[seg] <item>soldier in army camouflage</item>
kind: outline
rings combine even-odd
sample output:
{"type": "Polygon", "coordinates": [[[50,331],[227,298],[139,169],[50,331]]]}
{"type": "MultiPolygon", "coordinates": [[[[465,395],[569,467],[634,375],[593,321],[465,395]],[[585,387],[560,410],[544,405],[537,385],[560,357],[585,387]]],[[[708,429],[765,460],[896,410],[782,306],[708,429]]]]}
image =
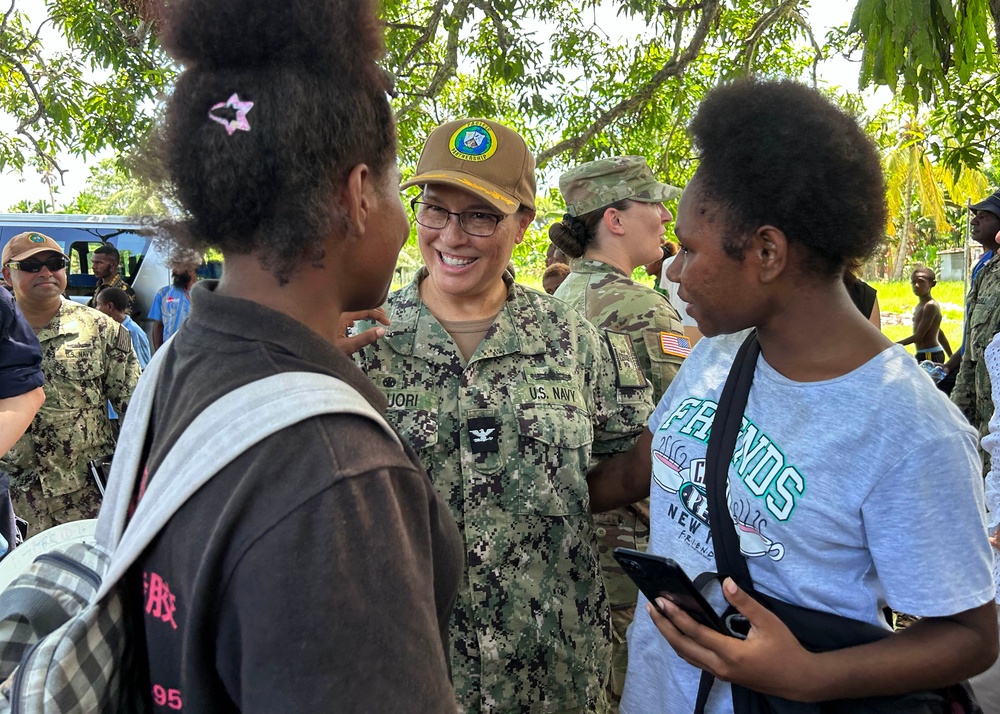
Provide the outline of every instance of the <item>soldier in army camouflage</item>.
{"type": "MultiPolygon", "coordinates": [[[[989,422],[994,412],[991,381],[983,355],[986,348],[1000,329],[1000,258],[997,239],[1000,228],[1000,191],[969,208],[973,212],[971,237],[983,245],[985,251],[993,251],[993,257],[976,272],[966,302],[966,314],[963,345],[964,350],[951,399],[963,412],[972,425],[979,430],[980,440],[988,433],[989,422]]],[[[990,469],[990,455],[980,448],[984,466],[984,478],[990,469]]]]}
{"type": "Polygon", "coordinates": [[[38,233],[24,233],[14,237],[2,250],[3,277],[13,286],[17,302],[41,344],[46,400],[28,430],[0,461],[0,466],[10,474],[14,510],[29,522],[29,533],[35,533],[61,523],[96,516],[101,504],[100,494],[88,471],[88,462],[114,452],[116,434],[107,412],[108,401],[123,416],[139,376],[139,365],[127,330],[104,314],[61,297],[66,287],[66,257],[53,239],[38,233]]]}
{"type": "MultiPolygon", "coordinates": [[[[562,221],[549,227],[549,239],[572,259],[570,275],[555,292],[555,296],[570,304],[597,327],[619,333],[631,340],[644,374],[652,384],[654,402],[659,400],[691,349],[679,316],[666,297],[630,278],[633,269],[663,259],[661,240],[671,216],[663,202],[678,197],[680,189],[658,182],[642,156],[623,156],[589,162],[565,172],[558,181],[568,210],[562,221]]],[[[633,619],[638,590],[611,555],[615,546],[646,550],[649,534],[649,499],[595,516],[600,542],[601,565],[611,605],[614,642],[609,686],[612,708],[616,712],[627,667],[626,629],[633,619]]]]}
{"type": "Polygon", "coordinates": [[[442,125],[429,136],[413,179],[403,184],[424,189],[413,205],[424,266],[410,285],[391,295],[385,308],[390,320],[385,336],[359,353],[359,363],[389,399],[387,415],[418,454],[432,481],[449,503],[466,541],[467,564],[451,624],[451,664],[459,712],[603,712],[610,647],[609,609],[601,576],[585,471],[593,456],[620,452],[640,434],[650,409],[649,390],[629,340],[602,333],[562,302],[516,284],[505,270],[515,244],[520,242],[535,212],[534,160],[520,135],[495,122],[474,118],[442,125]]]}
{"type": "Polygon", "coordinates": [[[558,182],[568,209],[564,219],[549,228],[550,240],[572,259],[570,274],[554,295],[576,308],[598,327],[628,334],[646,376],[652,381],[654,401],[658,401],[690,349],[678,314],[665,297],[630,279],[633,269],[662,259],[661,239],[671,215],[662,202],[678,197],[680,189],[656,181],[645,160],[637,156],[625,156],[589,162],[564,173],[558,182]]]}

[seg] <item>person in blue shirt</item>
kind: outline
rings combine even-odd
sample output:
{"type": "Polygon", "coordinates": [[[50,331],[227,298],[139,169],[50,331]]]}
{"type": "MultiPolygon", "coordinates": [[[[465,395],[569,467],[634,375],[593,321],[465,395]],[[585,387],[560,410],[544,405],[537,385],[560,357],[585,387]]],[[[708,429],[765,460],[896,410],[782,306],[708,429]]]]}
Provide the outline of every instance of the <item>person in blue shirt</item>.
{"type": "Polygon", "coordinates": [[[185,256],[175,260],[172,264],[172,284],[159,290],[148,313],[149,319],[153,321],[152,336],[154,349],[157,349],[178,330],[188,316],[191,307],[190,290],[196,281],[196,271],[201,262],[200,256],[185,256]]]}
{"type": "MultiPolygon", "coordinates": [[[[5,453],[14,445],[30,424],[37,411],[45,401],[43,372],[41,368],[42,354],[38,340],[30,325],[17,307],[11,294],[6,289],[0,289],[0,453],[5,453]]],[[[9,495],[9,478],[7,474],[0,472],[0,557],[9,551],[9,545],[17,540],[13,512],[9,495]]]]}
{"type": "Polygon", "coordinates": [[[129,296],[125,291],[118,288],[108,287],[101,291],[96,298],[96,308],[111,317],[128,329],[139,362],[140,368],[144,370],[151,358],[149,342],[144,330],[131,318],[127,311],[129,307],[129,296]]]}

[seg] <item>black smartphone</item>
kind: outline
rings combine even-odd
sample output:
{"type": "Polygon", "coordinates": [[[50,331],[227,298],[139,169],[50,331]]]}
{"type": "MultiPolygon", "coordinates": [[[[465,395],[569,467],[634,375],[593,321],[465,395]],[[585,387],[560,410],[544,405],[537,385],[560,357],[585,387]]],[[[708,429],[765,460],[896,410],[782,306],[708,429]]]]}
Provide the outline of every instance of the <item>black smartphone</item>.
{"type": "Polygon", "coordinates": [[[645,597],[664,615],[656,603],[656,598],[662,597],[675,604],[682,609],[697,622],[728,635],[732,634],[725,626],[722,619],[707,602],[678,563],[671,559],[625,548],[614,548],[613,555],[624,571],[636,584],[645,597]]]}

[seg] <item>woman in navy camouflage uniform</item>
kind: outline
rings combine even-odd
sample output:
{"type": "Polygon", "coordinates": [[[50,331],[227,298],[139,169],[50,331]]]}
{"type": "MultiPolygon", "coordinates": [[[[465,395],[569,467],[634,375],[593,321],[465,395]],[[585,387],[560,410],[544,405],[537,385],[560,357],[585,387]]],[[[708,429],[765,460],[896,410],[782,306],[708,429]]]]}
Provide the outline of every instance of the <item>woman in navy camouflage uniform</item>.
{"type": "Polygon", "coordinates": [[[414,177],[402,185],[423,187],[413,206],[424,265],[412,283],[390,297],[386,309],[391,322],[383,338],[360,353],[362,367],[389,398],[388,416],[418,453],[438,491],[448,500],[465,538],[467,563],[452,623],[452,670],[460,712],[603,712],[610,639],[608,604],[601,577],[585,472],[594,455],[619,452],[634,441],[650,408],[650,392],[628,339],[600,332],[562,302],[514,283],[504,269],[535,213],[534,161],[522,138],[507,127],[481,118],[451,122],[436,129],[427,140],[414,177]]]}

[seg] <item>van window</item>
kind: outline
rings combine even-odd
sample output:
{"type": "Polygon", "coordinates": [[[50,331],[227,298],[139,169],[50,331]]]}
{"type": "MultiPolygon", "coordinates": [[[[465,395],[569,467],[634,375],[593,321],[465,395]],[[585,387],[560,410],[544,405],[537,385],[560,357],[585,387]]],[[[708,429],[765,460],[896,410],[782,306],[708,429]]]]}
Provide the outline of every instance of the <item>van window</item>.
{"type": "Polygon", "coordinates": [[[104,243],[109,243],[118,249],[120,256],[119,272],[127,283],[132,283],[151,244],[152,235],[145,235],[132,228],[113,228],[96,224],[88,225],[47,226],[41,229],[34,225],[9,225],[0,226],[0,244],[4,244],[13,236],[28,230],[40,231],[57,242],[70,259],[69,269],[67,275],[67,294],[72,297],[89,299],[93,294],[97,279],[93,276],[92,265],[93,252],[104,243]]]}

